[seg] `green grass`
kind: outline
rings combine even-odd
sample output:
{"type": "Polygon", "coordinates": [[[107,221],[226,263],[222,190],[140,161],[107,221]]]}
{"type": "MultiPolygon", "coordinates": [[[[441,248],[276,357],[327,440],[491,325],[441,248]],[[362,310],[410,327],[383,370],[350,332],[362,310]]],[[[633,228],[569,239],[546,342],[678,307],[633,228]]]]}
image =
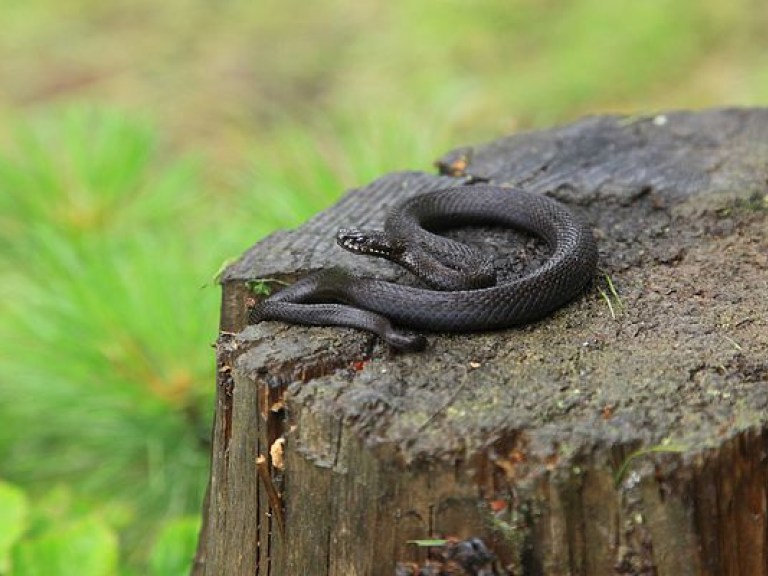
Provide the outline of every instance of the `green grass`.
{"type": "MultiPolygon", "coordinates": [[[[431,161],[452,147],[589,113],[616,110],[641,113],[660,107],[693,107],[724,103],[758,104],[768,96],[763,29],[749,1],[647,0],[611,5],[595,0],[542,4],[531,0],[425,3],[407,1],[344,3],[334,0],[298,5],[272,0],[256,3],[238,0],[219,5],[141,0],[125,6],[82,0],[5,2],[0,49],[7,57],[0,74],[0,276],[0,481],[25,515],[8,521],[15,542],[0,546],[0,575],[7,576],[13,557],[35,574],[35,560],[59,550],[55,533],[74,534],[86,549],[95,541],[104,551],[94,573],[180,574],[191,551],[207,472],[214,389],[213,351],[220,295],[212,279],[222,264],[277,227],[293,226],[334,201],[342,191],[395,169],[431,169],[431,161]]],[[[619,303],[609,282],[606,302],[619,303]]]]}
{"type": "Polygon", "coordinates": [[[624,304],[614,284],[612,279],[608,273],[602,272],[607,291],[601,286],[598,286],[598,291],[601,297],[608,307],[611,316],[614,321],[617,317],[617,311],[620,315],[624,308],[624,304]]]}

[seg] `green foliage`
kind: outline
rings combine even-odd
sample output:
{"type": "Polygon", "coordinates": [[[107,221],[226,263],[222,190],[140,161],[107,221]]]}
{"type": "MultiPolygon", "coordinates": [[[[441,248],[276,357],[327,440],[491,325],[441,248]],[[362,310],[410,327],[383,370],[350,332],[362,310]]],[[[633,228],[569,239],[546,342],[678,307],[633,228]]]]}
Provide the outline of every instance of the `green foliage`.
{"type": "Polygon", "coordinates": [[[192,517],[188,516],[176,519],[167,523],[159,533],[150,557],[150,564],[153,576],[177,576],[187,575],[194,557],[200,525],[200,519],[196,516],[192,517]]]}
{"type": "MultiPolygon", "coordinates": [[[[0,226],[1,264],[13,271],[2,287],[7,297],[0,332],[0,397],[3,425],[0,429],[0,454],[6,476],[30,486],[45,486],[51,478],[70,482],[79,492],[126,504],[138,522],[127,531],[127,543],[138,552],[152,533],[146,525],[198,509],[205,483],[213,375],[209,344],[215,337],[218,291],[202,288],[219,253],[207,252],[191,230],[171,229],[167,223],[193,216],[195,174],[189,162],[160,162],[153,129],[114,113],[75,108],[43,119],[33,127],[21,127],[15,150],[0,157],[0,188],[5,222],[0,226]],[[98,142],[98,150],[91,150],[88,143],[98,142]]],[[[96,530],[89,524],[83,529],[89,534],[96,530]]]]}
{"type": "Polygon", "coordinates": [[[419,120],[407,114],[392,114],[380,112],[375,117],[368,111],[351,108],[305,122],[282,116],[269,132],[249,146],[246,159],[249,169],[237,187],[245,191],[242,217],[246,218],[256,233],[265,234],[276,228],[296,225],[333,202],[346,189],[364,184],[390,171],[410,169],[433,170],[430,161],[450,147],[449,131],[437,123],[424,122],[424,130],[412,130],[419,120]]]}
{"type": "Polygon", "coordinates": [[[36,538],[32,538],[21,543],[15,548],[13,556],[13,576],[48,576],[52,574],[59,576],[111,576],[117,574],[118,562],[118,543],[116,534],[101,520],[91,517],[60,526],[36,538]]]}
{"type": "Polygon", "coordinates": [[[26,528],[29,512],[29,505],[27,497],[22,490],[8,483],[0,481],[0,574],[7,574],[10,567],[10,552],[13,546],[21,536],[26,528]]]}
{"type": "Polygon", "coordinates": [[[47,576],[53,574],[60,576],[74,575],[83,576],[110,576],[118,574],[118,537],[110,523],[92,502],[76,502],[68,488],[57,488],[39,498],[32,507],[29,503],[29,499],[22,490],[8,483],[0,482],[0,576],[47,576]]]}
{"type": "Polygon", "coordinates": [[[129,119],[115,112],[76,107],[51,112],[31,123],[20,126],[14,132],[15,147],[8,156],[0,158],[0,238],[9,255],[29,259],[51,245],[53,239],[66,242],[89,241],[105,236],[123,238],[133,234],[137,226],[163,226],[191,200],[184,192],[194,178],[193,166],[188,162],[160,163],[155,131],[148,124],[129,119]],[[60,238],[37,238],[41,234],[58,234],[60,238]]]}

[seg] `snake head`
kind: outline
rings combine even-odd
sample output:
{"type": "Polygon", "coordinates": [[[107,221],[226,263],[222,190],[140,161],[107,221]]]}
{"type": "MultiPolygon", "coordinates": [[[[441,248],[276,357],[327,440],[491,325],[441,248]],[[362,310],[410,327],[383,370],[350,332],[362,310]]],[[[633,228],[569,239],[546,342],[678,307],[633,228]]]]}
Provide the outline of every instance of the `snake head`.
{"type": "Polygon", "coordinates": [[[343,248],[353,253],[390,259],[398,259],[405,249],[404,245],[400,242],[391,238],[382,231],[374,230],[368,230],[353,228],[342,228],[337,232],[336,239],[338,245],[343,248]]]}

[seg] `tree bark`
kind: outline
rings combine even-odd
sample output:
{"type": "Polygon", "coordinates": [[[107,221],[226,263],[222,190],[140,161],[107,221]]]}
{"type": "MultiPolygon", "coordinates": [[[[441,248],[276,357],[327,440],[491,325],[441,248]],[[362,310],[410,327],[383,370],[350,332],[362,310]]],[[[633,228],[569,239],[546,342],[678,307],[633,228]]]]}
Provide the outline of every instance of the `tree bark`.
{"type": "MultiPolygon", "coordinates": [[[[354,191],[295,231],[280,231],[253,246],[224,274],[217,401],[210,483],[194,575],[393,575],[397,563],[423,563],[428,552],[408,541],[439,537],[480,538],[496,556],[495,574],[592,574],[768,575],[768,297],[768,109],[725,109],[638,117],[595,117],[550,130],[521,134],[449,153],[438,162],[440,174],[396,172],[354,191]],[[585,295],[539,323],[513,330],[461,335],[430,335],[428,350],[418,354],[396,354],[371,336],[351,329],[296,327],[274,322],[245,326],[252,282],[292,281],[310,271],[335,264],[363,274],[407,283],[407,276],[383,261],[362,259],[336,249],[333,239],[338,226],[380,226],[387,208],[409,196],[478,179],[548,194],[566,203],[592,223],[600,246],[600,273],[585,295]]],[[[512,260],[505,274],[537,265],[547,253],[540,243],[515,231],[471,228],[453,234],[512,260]]]]}

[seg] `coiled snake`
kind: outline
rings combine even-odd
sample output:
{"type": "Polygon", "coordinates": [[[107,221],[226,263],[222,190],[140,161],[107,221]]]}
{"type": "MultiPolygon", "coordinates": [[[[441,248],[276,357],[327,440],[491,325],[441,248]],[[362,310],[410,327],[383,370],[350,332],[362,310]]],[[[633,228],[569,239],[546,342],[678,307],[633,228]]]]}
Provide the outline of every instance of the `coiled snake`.
{"type": "Polygon", "coordinates": [[[350,326],[375,333],[395,348],[406,350],[421,350],[427,342],[423,335],[399,329],[392,326],[431,331],[464,332],[505,328],[539,319],[576,296],[593,276],[597,263],[597,246],[591,231],[562,204],[548,197],[518,189],[481,184],[446,189],[412,197],[390,211],[382,231],[339,229],[337,244],[352,252],[386,258],[403,266],[418,276],[429,288],[405,286],[382,280],[358,277],[338,268],[322,269],[269,297],[251,310],[250,321],[279,320],[297,324],[350,326]],[[521,229],[542,237],[553,253],[541,268],[514,280],[497,285],[492,261],[477,249],[431,232],[462,225],[496,225],[521,229]]]}

